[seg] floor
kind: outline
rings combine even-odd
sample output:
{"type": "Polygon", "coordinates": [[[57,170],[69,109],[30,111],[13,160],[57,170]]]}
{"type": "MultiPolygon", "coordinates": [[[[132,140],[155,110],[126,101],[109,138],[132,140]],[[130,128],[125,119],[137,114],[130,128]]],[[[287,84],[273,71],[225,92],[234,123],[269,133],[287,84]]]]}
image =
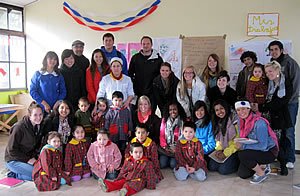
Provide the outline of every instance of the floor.
{"type": "MultiPolygon", "coordinates": [[[[171,170],[168,169],[162,170],[165,179],[158,184],[156,190],[144,190],[136,195],[146,196],[173,195],[175,196],[180,195],[188,196],[193,195],[207,195],[212,196],[216,195],[225,196],[229,195],[232,196],[236,195],[251,196],[265,196],[294,195],[292,196],[300,195],[300,190],[293,188],[292,184],[300,183],[300,163],[296,163],[294,170],[289,170],[289,176],[271,175],[266,181],[259,185],[254,185],[249,183],[249,180],[245,180],[241,179],[234,174],[227,176],[222,176],[214,172],[210,172],[206,181],[204,182],[197,182],[189,179],[183,182],[176,181],[171,170]]],[[[70,195],[74,196],[81,195],[89,196],[96,195],[118,195],[118,192],[106,193],[102,192],[95,179],[89,178],[72,184],[72,187],[67,186],[63,186],[57,191],[41,193],[37,191],[33,182],[26,182],[19,186],[12,188],[8,188],[0,187],[0,195],[28,195],[32,196],[39,195],[70,195]]],[[[0,178],[4,177],[4,152],[8,137],[8,135],[0,131],[0,178]]],[[[297,155],[298,160],[300,159],[300,155],[297,155]]]]}

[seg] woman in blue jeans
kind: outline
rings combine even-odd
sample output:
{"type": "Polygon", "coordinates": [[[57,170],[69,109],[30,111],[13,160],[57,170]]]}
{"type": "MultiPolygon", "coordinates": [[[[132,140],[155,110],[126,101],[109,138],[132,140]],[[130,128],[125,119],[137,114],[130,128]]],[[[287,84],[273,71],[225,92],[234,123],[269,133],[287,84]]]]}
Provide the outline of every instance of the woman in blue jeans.
{"type": "Polygon", "coordinates": [[[5,150],[5,158],[6,166],[10,171],[7,175],[8,177],[12,177],[23,180],[32,180],[32,175],[33,165],[37,158],[41,145],[44,136],[47,134],[48,130],[46,125],[43,121],[43,112],[42,107],[35,102],[32,102],[28,109],[28,113],[22,120],[18,122],[11,128],[9,137],[8,144],[5,150]]]}
{"type": "Polygon", "coordinates": [[[219,99],[214,102],[212,107],[214,111],[212,119],[213,131],[216,140],[215,155],[218,160],[226,160],[222,163],[217,162],[213,159],[210,160],[208,164],[208,169],[211,171],[216,171],[223,175],[234,173],[238,168],[239,162],[237,154],[237,149],[234,142],[234,138],[238,137],[236,127],[237,121],[237,117],[236,113],[232,112],[229,105],[225,100],[219,99]]]}

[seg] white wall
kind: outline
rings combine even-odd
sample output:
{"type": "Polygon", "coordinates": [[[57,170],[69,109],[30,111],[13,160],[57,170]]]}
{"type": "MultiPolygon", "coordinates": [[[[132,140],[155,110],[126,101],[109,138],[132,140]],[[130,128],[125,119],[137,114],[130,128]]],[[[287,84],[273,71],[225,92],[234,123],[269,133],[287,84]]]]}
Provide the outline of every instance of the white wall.
{"type": "MultiPolygon", "coordinates": [[[[227,34],[225,56],[228,56],[228,44],[233,41],[243,41],[249,39],[246,35],[246,18],[248,13],[265,13],[276,12],[280,13],[280,26],[279,39],[285,39],[292,40],[293,44],[293,56],[300,64],[300,38],[299,34],[300,28],[299,24],[300,12],[300,0],[253,0],[249,1],[233,0],[220,1],[218,0],[162,0],[158,8],[154,13],[138,24],[130,28],[114,33],[117,42],[139,41],[143,35],[149,35],[153,37],[173,37],[182,34],[186,36],[201,36],[220,35],[227,34]]],[[[63,0],[41,0],[37,2],[25,7],[25,30],[27,37],[27,46],[28,78],[30,79],[34,71],[40,68],[42,59],[47,51],[52,50],[56,52],[60,56],[63,49],[70,48],[73,40],[80,39],[86,43],[85,51],[85,55],[90,59],[91,52],[102,44],[102,35],[105,33],[92,30],[78,24],[69,16],[63,12],[63,0]]],[[[149,0],[145,1],[137,0],[94,0],[84,1],[68,0],[67,2],[84,13],[99,13],[93,19],[108,21],[111,19],[104,19],[98,15],[108,15],[122,13],[145,4],[147,2],[155,2],[149,0]]],[[[298,115],[296,148],[300,150],[300,115],[298,115]]],[[[119,20],[132,15],[132,13],[118,18],[113,18],[113,20],[119,20]]],[[[255,40],[270,40],[273,38],[263,37],[255,40]]]]}

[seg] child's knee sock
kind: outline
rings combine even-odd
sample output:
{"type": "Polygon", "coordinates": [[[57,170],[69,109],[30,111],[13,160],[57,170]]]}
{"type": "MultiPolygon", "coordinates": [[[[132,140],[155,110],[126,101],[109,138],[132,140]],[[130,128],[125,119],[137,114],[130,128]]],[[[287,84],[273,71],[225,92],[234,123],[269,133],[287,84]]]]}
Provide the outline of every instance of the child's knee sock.
{"type": "Polygon", "coordinates": [[[81,180],[81,176],[77,175],[71,177],[72,181],[77,182],[75,181],[80,181],[81,180]]]}
{"type": "Polygon", "coordinates": [[[92,173],[87,173],[82,176],[84,178],[89,178],[91,174],[92,173]]]}
{"type": "Polygon", "coordinates": [[[63,178],[60,179],[60,184],[63,185],[67,184],[66,183],[66,180],[63,178]]]}

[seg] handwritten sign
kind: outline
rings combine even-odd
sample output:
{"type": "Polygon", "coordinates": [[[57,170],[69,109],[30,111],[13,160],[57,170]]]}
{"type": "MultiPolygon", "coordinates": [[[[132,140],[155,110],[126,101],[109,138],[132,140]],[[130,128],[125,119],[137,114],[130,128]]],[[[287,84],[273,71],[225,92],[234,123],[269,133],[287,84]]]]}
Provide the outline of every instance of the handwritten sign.
{"type": "Polygon", "coordinates": [[[250,36],[278,36],[279,30],[279,13],[250,13],[248,14],[247,29],[247,35],[250,36]]]}
{"type": "Polygon", "coordinates": [[[182,61],[183,67],[187,65],[193,65],[196,69],[199,74],[201,74],[207,63],[207,59],[210,54],[214,53],[218,55],[220,59],[220,65],[224,67],[225,49],[225,37],[223,36],[209,36],[205,37],[187,37],[183,38],[182,43],[182,61]]]}

